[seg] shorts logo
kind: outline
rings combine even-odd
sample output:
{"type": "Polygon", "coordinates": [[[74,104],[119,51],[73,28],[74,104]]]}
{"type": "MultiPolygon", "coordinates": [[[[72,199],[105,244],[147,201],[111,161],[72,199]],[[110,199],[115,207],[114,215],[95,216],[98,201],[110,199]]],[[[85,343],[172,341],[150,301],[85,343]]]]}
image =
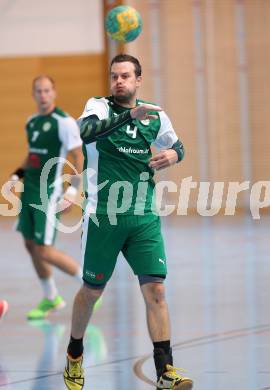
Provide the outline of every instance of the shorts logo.
{"type": "Polygon", "coordinates": [[[95,279],[96,278],[96,274],[94,272],[87,270],[86,271],[86,275],[93,279],[95,279]]]}
{"type": "Polygon", "coordinates": [[[159,262],[160,262],[165,265],[165,261],[159,258],[159,262]]]}
{"type": "Polygon", "coordinates": [[[96,274],[96,273],[92,271],[86,270],[85,272],[87,276],[91,278],[92,279],[100,280],[104,279],[104,274],[102,273],[96,274]]]}

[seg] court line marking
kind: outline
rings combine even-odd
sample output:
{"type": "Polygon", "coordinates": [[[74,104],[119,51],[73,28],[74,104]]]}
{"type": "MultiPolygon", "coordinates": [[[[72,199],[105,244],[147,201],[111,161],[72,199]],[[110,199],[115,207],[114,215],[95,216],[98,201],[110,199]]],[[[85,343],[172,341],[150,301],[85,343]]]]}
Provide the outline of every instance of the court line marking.
{"type": "MultiPolygon", "coordinates": [[[[267,330],[270,330],[270,324],[260,325],[248,328],[244,328],[240,329],[232,330],[226,332],[216,333],[210,335],[199,337],[181,342],[172,345],[173,350],[181,350],[190,348],[199,347],[203,345],[211,344],[217,342],[227,341],[233,339],[247,336],[253,333],[255,334],[259,334],[267,330]]],[[[143,366],[146,361],[153,357],[151,353],[140,358],[133,366],[133,370],[136,376],[142,381],[152,386],[156,386],[156,382],[155,382],[146,376],[143,371],[143,366]]]]}
{"type": "MultiPolygon", "coordinates": [[[[182,349],[186,349],[209,344],[247,336],[253,333],[258,334],[270,329],[270,324],[265,324],[263,325],[259,325],[252,327],[237,329],[224,332],[216,333],[187,340],[177,343],[173,344],[172,347],[175,350],[182,349]]],[[[134,363],[133,368],[135,375],[141,380],[146,383],[150,385],[155,386],[155,382],[148,378],[143,372],[142,368],[144,363],[150,358],[152,358],[152,354],[148,354],[143,356],[136,356],[113,360],[83,367],[85,370],[120,363],[134,360],[138,361],[134,363]]],[[[58,371],[50,373],[20,380],[13,381],[6,384],[0,384],[0,387],[7,387],[12,385],[31,382],[39,380],[56,376],[62,376],[64,371],[58,371]]],[[[18,372],[18,370],[10,371],[3,371],[6,372],[18,372]]]]}

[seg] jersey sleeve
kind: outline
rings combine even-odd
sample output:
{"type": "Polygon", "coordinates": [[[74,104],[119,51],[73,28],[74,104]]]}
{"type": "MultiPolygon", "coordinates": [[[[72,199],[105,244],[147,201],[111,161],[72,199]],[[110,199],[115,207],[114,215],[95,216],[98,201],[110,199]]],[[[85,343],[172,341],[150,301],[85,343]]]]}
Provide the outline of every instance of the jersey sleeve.
{"type": "Polygon", "coordinates": [[[168,149],[172,147],[178,139],[174,129],[170,120],[166,113],[162,110],[159,114],[160,120],[160,128],[156,138],[153,144],[156,147],[160,150],[163,149],[168,149]]]}
{"type": "Polygon", "coordinates": [[[78,125],[76,121],[71,117],[66,117],[61,120],[59,124],[59,137],[66,150],[69,151],[76,148],[81,146],[82,145],[82,141],[80,137],[80,133],[78,125]]]}
{"type": "Polygon", "coordinates": [[[79,118],[78,120],[79,124],[83,121],[82,120],[92,115],[93,115],[97,116],[99,120],[107,119],[109,115],[109,109],[107,101],[105,98],[90,98],[87,102],[85,106],[84,110],[82,114],[79,118]]]}

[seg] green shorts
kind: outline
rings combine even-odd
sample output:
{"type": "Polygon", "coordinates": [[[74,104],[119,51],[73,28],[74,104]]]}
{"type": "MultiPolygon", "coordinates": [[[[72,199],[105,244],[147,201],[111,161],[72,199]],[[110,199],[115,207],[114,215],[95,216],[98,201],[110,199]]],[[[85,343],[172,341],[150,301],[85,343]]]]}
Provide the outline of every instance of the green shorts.
{"type": "Polygon", "coordinates": [[[27,193],[23,193],[21,199],[22,204],[22,208],[19,216],[16,229],[21,232],[25,240],[31,240],[35,241],[38,245],[53,245],[56,237],[57,222],[60,214],[56,214],[56,202],[50,202],[44,211],[37,209],[29,204],[36,204],[40,203],[40,200],[36,201],[37,202],[33,201],[33,196],[27,197],[27,193]]]}
{"type": "Polygon", "coordinates": [[[142,216],[128,215],[121,215],[117,216],[117,225],[111,225],[107,215],[92,215],[84,218],[82,240],[82,255],[84,263],[83,276],[84,281],[91,285],[104,285],[110,278],[114,270],[119,253],[122,252],[133,271],[135,275],[160,275],[165,277],[167,271],[164,244],[161,232],[160,220],[158,216],[151,214],[142,216]],[[95,223],[95,218],[98,220],[99,226],[95,223]]]}

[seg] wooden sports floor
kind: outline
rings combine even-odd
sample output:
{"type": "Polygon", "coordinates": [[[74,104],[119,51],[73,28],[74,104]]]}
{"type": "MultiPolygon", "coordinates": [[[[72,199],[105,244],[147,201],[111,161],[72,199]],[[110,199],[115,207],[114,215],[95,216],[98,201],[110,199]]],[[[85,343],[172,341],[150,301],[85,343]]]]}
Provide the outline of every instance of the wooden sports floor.
{"type": "MultiPolygon", "coordinates": [[[[258,221],[253,221],[249,216],[231,217],[197,217],[169,218],[163,220],[163,229],[166,242],[169,272],[166,284],[172,324],[172,337],[175,365],[186,369],[188,374],[194,381],[194,390],[270,390],[270,303],[269,215],[258,221]]],[[[0,226],[1,263],[0,269],[1,297],[9,301],[10,311],[0,323],[0,388],[4,390],[65,390],[62,378],[66,348],[69,337],[72,300],[79,284],[68,276],[56,271],[58,286],[67,303],[66,308],[41,322],[27,322],[25,315],[41,297],[41,290],[19,235],[12,230],[13,220],[1,219],[0,226]]],[[[151,357],[152,345],[147,335],[144,306],[137,282],[121,256],[113,277],[105,292],[102,304],[88,327],[85,343],[85,358],[86,390],[153,390],[154,368],[151,357]]],[[[57,246],[80,259],[80,231],[70,235],[58,234],[57,246]]]]}

